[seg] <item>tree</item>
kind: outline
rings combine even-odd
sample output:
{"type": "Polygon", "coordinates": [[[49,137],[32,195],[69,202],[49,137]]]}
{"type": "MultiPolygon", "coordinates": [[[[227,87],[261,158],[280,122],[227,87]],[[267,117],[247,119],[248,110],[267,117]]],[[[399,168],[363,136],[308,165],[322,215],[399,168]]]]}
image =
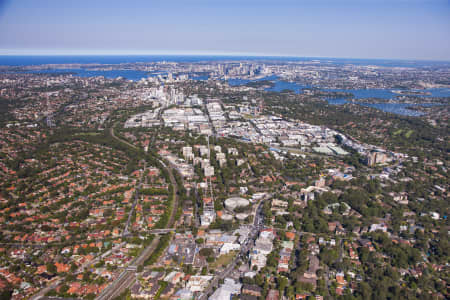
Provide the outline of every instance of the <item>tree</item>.
{"type": "Polygon", "coordinates": [[[90,280],[90,272],[87,271],[83,273],[83,276],[82,280],[85,282],[89,282],[90,280]]]}
{"type": "Polygon", "coordinates": [[[69,287],[67,284],[63,284],[63,286],[62,284],[59,290],[60,293],[64,294],[68,291],[69,287]]]}
{"type": "Polygon", "coordinates": [[[361,294],[363,299],[370,299],[372,292],[371,288],[369,284],[365,282],[361,282],[359,286],[360,294],[361,294]]]}
{"type": "Polygon", "coordinates": [[[278,255],[276,251],[272,251],[267,257],[267,266],[275,268],[278,264],[278,260],[277,259],[278,255]]]}
{"type": "Polygon", "coordinates": [[[7,300],[11,299],[13,291],[12,289],[6,289],[0,292],[0,300],[7,300]]]}
{"type": "Polygon", "coordinates": [[[207,274],[207,267],[203,267],[201,271],[201,275],[203,276],[207,274]]]}
{"type": "Polygon", "coordinates": [[[280,295],[281,296],[282,296],[284,292],[286,287],[288,286],[289,282],[287,278],[283,276],[280,276],[276,279],[278,279],[278,287],[280,295]]]}
{"type": "Polygon", "coordinates": [[[76,264],[72,262],[71,264],[70,271],[71,272],[73,273],[74,272],[78,269],[77,268],[76,264]]]}
{"type": "Polygon", "coordinates": [[[202,248],[199,252],[200,255],[204,257],[208,258],[214,255],[214,250],[210,248],[202,248]]]}
{"type": "Polygon", "coordinates": [[[57,268],[56,267],[53,263],[50,262],[46,264],[47,270],[47,272],[51,274],[55,274],[57,272],[57,268]]]}

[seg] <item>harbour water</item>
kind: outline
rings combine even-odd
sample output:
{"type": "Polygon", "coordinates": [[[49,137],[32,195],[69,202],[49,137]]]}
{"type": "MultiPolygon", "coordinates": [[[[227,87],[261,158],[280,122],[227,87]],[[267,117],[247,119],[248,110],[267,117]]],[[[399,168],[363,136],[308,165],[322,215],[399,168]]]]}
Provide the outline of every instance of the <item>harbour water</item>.
{"type": "MultiPolygon", "coordinates": [[[[450,64],[446,62],[416,61],[378,60],[357,59],[311,58],[267,57],[227,56],[193,56],[154,55],[150,56],[0,56],[0,65],[15,66],[21,66],[51,64],[70,64],[74,63],[87,64],[118,64],[144,62],[172,61],[177,62],[226,61],[256,60],[261,61],[267,60],[288,61],[307,61],[313,59],[319,60],[323,63],[365,65],[370,64],[382,66],[432,66],[436,64],[450,64]]],[[[75,76],[86,77],[103,76],[110,79],[120,77],[135,81],[157,75],[142,71],[125,69],[115,70],[94,70],[81,68],[73,69],[59,69],[49,68],[44,70],[28,71],[36,73],[70,73],[75,76]]],[[[357,102],[358,104],[401,115],[420,116],[421,112],[406,108],[413,106],[428,106],[436,104],[376,103],[363,103],[357,102]]],[[[382,99],[396,99],[397,94],[388,89],[324,89],[325,91],[348,92],[353,94],[355,99],[377,98],[382,99]]],[[[284,90],[291,90],[297,93],[302,93],[304,88],[311,87],[281,80],[276,76],[270,76],[255,80],[270,80],[274,85],[265,91],[280,92],[284,90]]],[[[450,97],[450,89],[436,89],[423,90],[431,95],[424,95],[419,97],[450,97]]],[[[341,105],[348,102],[346,98],[327,98],[328,103],[334,105],[341,105]]],[[[228,83],[233,86],[243,85],[252,81],[245,79],[229,79],[228,83]]],[[[195,80],[207,80],[208,76],[203,75],[199,76],[194,74],[189,77],[195,80]]]]}
{"type": "MultiPolygon", "coordinates": [[[[338,89],[324,89],[325,91],[346,92],[351,92],[357,100],[358,99],[378,98],[381,99],[395,99],[396,96],[400,96],[389,89],[354,89],[350,90],[338,89]]],[[[450,89],[446,88],[435,88],[422,90],[420,91],[430,93],[430,95],[420,95],[420,97],[450,97],[450,89]]]]}
{"type": "Polygon", "coordinates": [[[143,78],[146,78],[152,75],[144,71],[132,70],[93,70],[85,69],[79,68],[81,69],[50,69],[31,71],[26,72],[29,73],[45,73],[49,74],[66,73],[70,73],[75,76],[84,77],[93,77],[102,76],[109,79],[112,79],[120,77],[130,80],[137,81],[143,78]]]}
{"type": "MultiPolygon", "coordinates": [[[[400,115],[411,116],[419,116],[423,115],[423,112],[410,109],[407,107],[420,106],[426,107],[440,104],[428,103],[418,104],[396,103],[386,103],[382,102],[378,103],[371,103],[355,102],[358,104],[363,106],[375,108],[383,111],[400,115]]],[[[352,93],[355,99],[362,99],[375,98],[389,100],[395,100],[398,95],[390,90],[386,89],[322,89],[326,91],[331,91],[352,93]]],[[[258,79],[259,80],[270,80],[274,83],[274,87],[267,88],[264,90],[269,91],[280,92],[284,90],[291,90],[298,94],[303,92],[303,88],[309,88],[311,87],[292,82],[280,80],[275,76],[258,79]]],[[[437,88],[433,89],[427,89],[423,91],[431,94],[429,95],[424,95],[419,97],[450,97],[450,89],[440,89],[437,88]]],[[[325,99],[329,104],[336,105],[342,105],[348,102],[348,98],[327,98],[325,99]]],[[[233,86],[243,85],[249,83],[251,80],[241,79],[231,79],[227,82],[233,86]]]]}

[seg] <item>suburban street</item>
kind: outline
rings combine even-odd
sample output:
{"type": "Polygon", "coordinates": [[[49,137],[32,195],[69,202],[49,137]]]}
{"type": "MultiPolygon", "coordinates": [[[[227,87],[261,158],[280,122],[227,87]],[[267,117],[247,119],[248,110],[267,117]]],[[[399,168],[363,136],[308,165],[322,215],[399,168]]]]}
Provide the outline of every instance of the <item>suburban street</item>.
{"type": "MultiPolygon", "coordinates": [[[[118,278],[105,289],[96,299],[101,300],[113,299],[118,296],[124,291],[132,286],[136,279],[136,272],[138,267],[144,264],[146,260],[156,248],[159,242],[159,236],[155,236],[150,245],[146,247],[138,257],[120,274],[118,278]]],[[[173,231],[172,225],[173,226],[175,219],[175,215],[178,207],[177,184],[172,172],[173,172],[172,168],[168,167],[162,160],[158,160],[161,164],[168,172],[171,183],[173,187],[173,204],[166,230],[173,231]]],[[[136,148],[135,146],[115,136],[113,128],[111,126],[110,131],[111,135],[116,139],[123,142],[132,147],[136,148]]],[[[161,232],[165,232],[163,228],[161,232]]]]}
{"type": "Polygon", "coordinates": [[[204,300],[208,299],[208,297],[218,285],[219,281],[229,276],[230,272],[235,268],[238,261],[242,259],[242,257],[246,256],[248,252],[254,244],[259,232],[263,227],[263,219],[262,208],[263,204],[266,199],[261,200],[255,212],[255,216],[253,225],[251,225],[251,230],[249,236],[247,240],[242,246],[240,251],[233,260],[223,271],[216,275],[209,285],[198,298],[200,300],[204,300]]]}
{"type": "Polygon", "coordinates": [[[145,173],[147,161],[144,161],[144,167],[139,179],[139,182],[135,190],[134,199],[134,203],[133,201],[132,207],[129,213],[128,217],[127,222],[123,231],[122,236],[122,237],[126,237],[130,234],[129,230],[129,226],[131,222],[135,209],[136,206],[139,200],[139,190],[141,189],[142,185],[142,181],[145,173]]]}

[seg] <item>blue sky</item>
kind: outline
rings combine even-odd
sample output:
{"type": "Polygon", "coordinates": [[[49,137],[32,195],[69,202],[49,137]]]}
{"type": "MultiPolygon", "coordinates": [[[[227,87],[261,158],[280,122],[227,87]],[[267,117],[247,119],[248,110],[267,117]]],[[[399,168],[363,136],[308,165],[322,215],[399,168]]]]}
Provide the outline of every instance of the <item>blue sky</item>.
{"type": "Polygon", "coordinates": [[[324,57],[379,58],[450,60],[450,1],[446,0],[234,0],[138,0],[134,1],[94,0],[0,0],[0,54],[240,54],[324,57]]]}

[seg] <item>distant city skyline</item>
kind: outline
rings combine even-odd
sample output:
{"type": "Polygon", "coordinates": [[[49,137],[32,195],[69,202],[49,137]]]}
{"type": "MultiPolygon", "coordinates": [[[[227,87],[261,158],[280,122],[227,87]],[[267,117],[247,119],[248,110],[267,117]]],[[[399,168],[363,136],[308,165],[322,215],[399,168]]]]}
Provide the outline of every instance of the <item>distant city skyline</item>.
{"type": "Polygon", "coordinates": [[[130,4],[120,1],[79,1],[73,2],[50,0],[34,1],[28,0],[16,1],[0,0],[0,55],[225,55],[336,58],[358,58],[450,61],[450,2],[441,0],[348,0],[336,1],[326,0],[306,1],[282,0],[278,1],[254,0],[207,1],[203,0],[181,1],[134,1],[130,4]]]}

